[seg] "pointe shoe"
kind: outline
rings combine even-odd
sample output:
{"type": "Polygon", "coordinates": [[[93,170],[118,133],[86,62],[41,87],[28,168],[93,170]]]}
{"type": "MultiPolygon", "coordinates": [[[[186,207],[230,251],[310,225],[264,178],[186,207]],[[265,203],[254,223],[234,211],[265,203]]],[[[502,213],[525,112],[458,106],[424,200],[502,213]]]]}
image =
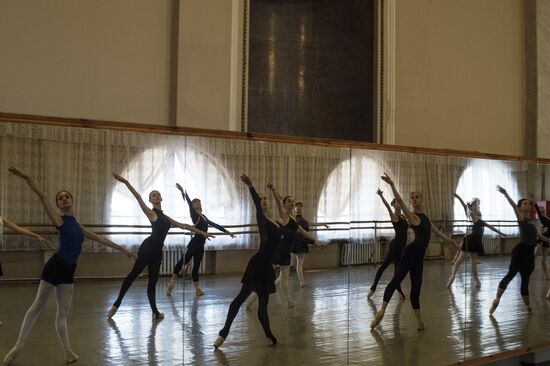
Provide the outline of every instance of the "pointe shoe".
{"type": "Polygon", "coordinates": [[[118,307],[114,306],[112,306],[109,310],[107,316],[108,314],[108,318],[112,318],[116,313],[118,309],[118,307]]]}
{"type": "Polygon", "coordinates": [[[152,316],[152,320],[160,320],[164,319],[164,314],[161,312],[157,312],[159,313],[153,313],[152,316]]]}
{"type": "Polygon", "coordinates": [[[454,276],[450,276],[447,283],[447,288],[450,288],[452,285],[455,279],[455,277],[454,276]]]}
{"type": "Polygon", "coordinates": [[[201,296],[205,295],[205,292],[200,288],[196,288],[196,296],[201,296]]]}
{"type": "Polygon", "coordinates": [[[306,286],[305,282],[303,281],[301,281],[299,286],[302,288],[306,286]]]}
{"type": "Polygon", "coordinates": [[[173,277],[171,277],[168,283],[166,291],[167,296],[171,296],[172,294],[173,288],[175,284],[175,278],[173,277]]]}
{"type": "Polygon", "coordinates": [[[217,349],[218,348],[223,344],[225,340],[226,339],[221,336],[218,336],[215,341],[214,343],[214,347],[217,349]]]}
{"type": "Polygon", "coordinates": [[[385,312],[381,310],[382,311],[377,312],[377,313],[374,320],[372,321],[370,326],[371,328],[371,330],[378,326],[382,320],[384,316],[385,312]]]}
{"type": "Polygon", "coordinates": [[[493,301],[489,311],[490,314],[493,314],[496,309],[497,308],[499,304],[499,300],[496,299],[494,300],[493,301]]]}
{"type": "Polygon", "coordinates": [[[66,357],[65,362],[68,364],[76,362],[79,360],[79,356],[77,355],[73,352],[72,352],[67,356],[66,357]]]}
{"type": "Polygon", "coordinates": [[[420,321],[419,323],[418,321],[417,329],[418,331],[422,331],[425,330],[425,326],[423,322],[424,321],[420,321]]]}
{"type": "Polygon", "coordinates": [[[374,292],[373,290],[369,290],[367,297],[369,299],[373,296],[374,292]]]}
{"type": "Polygon", "coordinates": [[[267,337],[266,340],[266,344],[269,346],[273,346],[277,345],[277,339],[273,336],[271,337],[267,337]]]}

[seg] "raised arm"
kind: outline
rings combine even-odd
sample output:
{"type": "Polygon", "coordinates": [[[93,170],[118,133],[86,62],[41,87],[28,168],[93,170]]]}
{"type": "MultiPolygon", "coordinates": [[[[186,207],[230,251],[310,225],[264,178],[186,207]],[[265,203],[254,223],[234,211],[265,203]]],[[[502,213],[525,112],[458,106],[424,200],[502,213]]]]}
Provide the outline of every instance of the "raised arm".
{"type": "Polygon", "coordinates": [[[537,203],[535,201],[534,205],[538,216],[540,221],[544,227],[546,227],[550,228],[550,220],[547,216],[543,215],[537,203]]]}
{"type": "Polygon", "coordinates": [[[121,252],[129,258],[133,259],[137,259],[137,256],[125,248],[113,242],[105,237],[98,234],[82,226],[81,226],[84,236],[87,238],[112,248],[121,252]]]}
{"type": "Polygon", "coordinates": [[[61,226],[63,223],[61,216],[57,211],[55,207],[48,201],[44,192],[40,189],[36,183],[31,177],[15,168],[16,167],[10,167],[8,170],[15,175],[23,178],[37,195],[41,201],[45,209],[48,216],[52,222],[56,226],[61,226]]]}
{"type": "Polygon", "coordinates": [[[392,210],[390,205],[387,201],[383,195],[383,191],[382,191],[379,189],[378,188],[376,193],[377,193],[381,199],[387,210],[390,216],[391,221],[395,223],[396,221],[397,223],[399,219],[392,210]]]}
{"type": "Polygon", "coordinates": [[[454,193],[453,196],[458,199],[461,205],[462,205],[465,212],[465,214],[468,218],[469,213],[468,211],[468,207],[467,205],[461,197],[456,193],[454,193]]]}
{"type": "Polygon", "coordinates": [[[397,190],[394,183],[390,177],[386,173],[380,178],[390,185],[393,194],[395,198],[400,205],[407,220],[410,225],[414,225],[416,226],[420,224],[420,218],[409,209],[403,200],[401,196],[397,190]]]}
{"type": "Polygon", "coordinates": [[[498,191],[504,195],[508,202],[513,208],[516,215],[518,221],[522,221],[523,220],[523,216],[519,210],[519,209],[516,204],[511,198],[506,190],[507,189],[505,189],[499,185],[497,185],[497,191],[498,191]]]}
{"type": "Polygon", "coordinates": [[[0,221],[3,221],[5,225],[13,231],[20,234],[25,235],[32,237],[38,241],[41,248],[45,249],[49,248],[49,243],[46,239],[39,235],[29,230],[14,223],[13,223],[4,217],[0,216],[0,221]]]}
{"type": "Polygon", "coordinates": [[[442,232],[432,223],[431,226],[431,231],[439,237],[444,240],[444,243],[454,249],[459,248],[459,244],[449,236],[442,232]]]}
{"type": "Polygon", "coordinates": [[[258,224],[259,225],[262,220],[263,215],[263,211],[261,205],[261,200],[258,194],[255,189],[251,180],[247,175],[243,174],[241,174],[240,178],[242,182],[248,186],[254,204],[256,209],[256,217],[258,224]]]}
{"type": "Polygon", "coordinates": [[[141,196],[129,182],[128,180],[127,180],[123,177],[117,174],[113,173],[113,177],[117,180],[126,185],[126,186],[134,196],[138,202],[143,212],[151,222],[155,222],[158,218],[156,213],[150,208],[147,205],[143,200],[141,196]]]}
{"type": "Polygon", "coordinates": [[[276,203],[283,226],[284,225],[288,224],[288,223],[290,219],[289,217],[284,210],[281,196],[279,194],[271,183],[268,183],[267,187],[270,189],[276,202],[276,203]]]}
{"type": "Polygon", "coordinates": [[[183,198],[187,203],[189,207],[189,211],[191,219],[192,219],[193,223],[196,223],[198,221],[199,217],[198,213],[195,210],[192,206],[192,202],[187,193],[178,182],[175,187],[181,192],[183,198]]]}
{"type": "Polygon", "coordinates": [[[173,227],[178,227],[182,229],[190,231],[200,235],[208,239],[208,240],[213,237],[215,236],[211,234],[198,229],[194,226],[182,223],[177,221],[166,215],[165,215],[168,219],[173,227]]]}

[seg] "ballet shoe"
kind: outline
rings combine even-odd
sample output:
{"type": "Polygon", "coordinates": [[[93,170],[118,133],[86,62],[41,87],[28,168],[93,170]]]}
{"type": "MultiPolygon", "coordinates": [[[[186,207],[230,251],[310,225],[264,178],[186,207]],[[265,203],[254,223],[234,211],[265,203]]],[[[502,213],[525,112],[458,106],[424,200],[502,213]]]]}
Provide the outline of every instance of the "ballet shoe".
{"type": "Polygon", "coordinates": [[[306,286],[306,285],[304,281],[301,281],[299,285],[301,289],[302,288],[306,286]]]}
{"type": "Polygon", "coordinates": [[[378,311],[374,319],[371,323],[370,327],[373,329],[379,325],[382,320],[384,316],[385,312],[381,310],[382,311],[378,311]]]}
{"type": "Polygon", "coordinates": [[[450,288],[452,285],[455,279],[455,277],[454,276],[450,276],[447,283],[447,288],[450,288]]]}
{"type": "Polygon", "coordinates": [[[3,361],[4,366],[5,365],[8,365],[12,363],[15,360],[22,348],[23,347],[16,347],[14,346],[8,353],[5,357],[3,361]]]}
{"type": "Polygon", "coordinates": [[[267,337],[266,340],[266,344],[269,346],[273,346],[277,345],[277,339],[273,336],[269,337],[267,337]]]}
{"type": "Polygon", "coordinates": [[[489,314],[493,314],[496,309],[497,308],[499,304],[499,300],[496,299],[494,300],[493,301],[489,311],[489,314]]]}
{"type": "Polygon", "coordinates": [[[75,354],[75,353],[71,351],[66,357],[65,362],[68,364],[76,362],[79,360],[79,356],[75,354]]]}
{"type": "Polygon", "coordinates": [[[418,322],[417,326],[417,330],[420,331],[421,331],[425,330],[425,326],[423,322],[424,321],[419,321],[421,322],[418,322]]]}
{"type": "Polygon", "coordinates": [[[168,283],[166,291],[167,296],[171,296],[172,294],[173,288],[175,284],[175,278],[173,277],[171,277],[168,283]]]}
{"type": "Polygon", "coordinates": [[[368,295],[367,293],[367,298],[369,299],[374,295],[374,291],[373,290],[369,290],[368,295]]]}
{"type": "Polygon", "coordinates": [[[479,289],[480,287],[481,289],[481,283],[480,281],[476,279],[475,282],[475,287],[479,289]]]}
{"type": "Polygon", "coordinates": [[[108,318],[112,318],[116,313],[118,309],[118,307],[114,306],[112,306],[109,310],[107,316],[108,314],[108,318]]]}
{"type": "Polygon", "coordinates": [[[214,344],[213,344],[216,349],[218,348],[224,343],[225,339],[224,337],[220,336],[218,336],[215,341],[214,344]]]}
{"type": "Polygon", "coordinates": [[[525,307],[527,308],[526,309],[527,313],[532,313],[532,309],[530,305],[529,305],[525,307]]]}
{"type": "Polygon", "coordinates": [[[205,292],[200,288],[196,288],[196,295],[197,297],[205,295],[205,292]]]}
{"type": "Polygon", "coordinates": [[[164,319],[164,314],[161,312],[156,312],[158,313],[153,313],[152,316],[152,320],[160,320],[164,319]]]}

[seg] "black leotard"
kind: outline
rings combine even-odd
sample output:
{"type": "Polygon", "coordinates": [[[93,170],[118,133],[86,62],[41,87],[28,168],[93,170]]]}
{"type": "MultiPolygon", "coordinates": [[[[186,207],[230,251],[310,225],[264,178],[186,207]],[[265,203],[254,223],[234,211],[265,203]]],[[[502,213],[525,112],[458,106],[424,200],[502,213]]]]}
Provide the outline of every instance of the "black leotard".
{"type": "MultiPolygon", "coordinates": [[[[548,238],[550,238],[550,220],[545,216],[541,213],[540,209],[537,204],[535,204],[535,208],[537,212],[540,221],[543,227],[546,227],[546,231],[544,231],[542,235],[548,238]]],[[[549,243],[545,241],[539,239],[539,243],[543,245],[543,247],[548,248],[550,247],[549,243]]]]}
{"type": "Polygon", "coordinates": [[[279,246],[279,248],[274,260],[273,264],[280,265],[290,265],[291,255],[290,255],[293,242],[295,241],[298,234],[298,224],[293,218],[289,216],[289,222],[284,226],[285,230],[283,230],[283,237],[279,246]]]}
{"type": "Polygon", "coordinates": [[[461,248],[462,251],[469,252],[484,253],[483,242],[482,243],[484,232],[485,224],[481,217],[478,217],[477,221],[470,225],[469,229],[470,233],[464,238],[461,248]]]}

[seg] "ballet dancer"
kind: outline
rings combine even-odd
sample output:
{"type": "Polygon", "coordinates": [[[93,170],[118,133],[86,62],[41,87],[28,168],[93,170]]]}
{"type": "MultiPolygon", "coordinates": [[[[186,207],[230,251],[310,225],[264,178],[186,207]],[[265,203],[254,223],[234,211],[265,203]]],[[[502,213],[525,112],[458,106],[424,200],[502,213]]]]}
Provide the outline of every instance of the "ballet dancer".
{"type": "MultiPolygon", "coordinates": [[[[371,298],[376,290],[377,285],[385,269],[392,263],[394,264],[394,276],[396,271],[402,252],[406,245],[408,225],[406,220],[401,211],[401,207],[395,198],[392,200],[391,204],[395,211],[393,211],[383,195],[383,191],[378,188],[377,193],[388,211],[395,233],[394,239],[389,242],[388,248],[383,262],[377,271],[375,277],[374,282],[368,293],[367,298],[371,298]]],[[[397,290],[403,300],[406,298],[399,284],[397,290]]]]}
{"type": "Polygon", "coordinates": [[[153,205],[153,209],[149,208],[140,195],[130,183],[123,177],[117,174],[113,174],[114,178],[125,185],[134,196],[138,202],[143,212],[151,223],[152,229],[151,235],[145,239],[139,247],[137,259],[132,269],[122,283],[118,297],[108,312],[108,318],[113,317],[120,306],[123,298],[130,287],[139,274],[148,266],[148,281],[147,294],[152,313],[153,320],[160,320],[164,318],[164,314],[159,311],[156,305],[156,286],[158,279],[162,258],[162,252],[166,235],[171,227],[177,227],[191,231],[208,238],[213,236],[190,225],[184,224],[174,220],[163,213],[161,206],[162,198],[160,192],[154,190],[149,193],[149,202],[153,205]]]}
{"type": "MultiPolygon", "coordinates": [[[[327,248],[327,246],[318,241],[311,233],[303,229],[296,221],[293,211],[295,201],[292,196],[281,197],[272,184],[268,183],[267,187],[270,189],[275,200],[282,223],[287,230],[283,230],[283,236],[274,259],[273,264],[278,265],[280,269],[280,273],[275,283],[276,287],[280,283],[282,291],[287,303],[287,308],[293,308],[294,306],[289,294],[288,283],[290,269],[291,249],[293,243],[296,239],[297,235],[300,234],[312,242],[316,246],[323,250],[327,248]]],[[[246,308],[249,309],[257,298],[255,293],[250,296],[246,303],[246,308]]]]}
{"type": "Polygon", "coordinates": [[[36,298],[26,314],[22,324],[18,339],[15,345],[4,358],[4,364],[11,364],[23,348],[34,324],[44,308],[51,293],[55,291],[57,310],[55,325],[59,340],[65,353],[65,359],[67,363],[75,362],[80,358],[73,351],[70,345],[67,327],[67,318],[69,314],[74,285],[73,280],[78,258],[80,254],[84,237],[118,250],[130,258],[136,258],[131,252],[106,238],[95,233],[81,226],[74,216],[73,198],[70,192],[64,190],[57,193],[55,197],[57,207],[61,213],[60,215],[46,197],[34,180],[26,174],[11,166],[8,171],[25,180],[41,201],[44,208],[52,223],[59,232],[59,247],[56,253],[52,255],[44,267],[41,275],[40,282],[36,298]]]}
{"type": "MultiPolygon", "coordinates": [[[[550,238],[550,219],[545,214],[544,208],[540,208],[535,201],[534,205],[540,221],[542,225],[545,230],[542,235],[547,238],[550,238]]],[[[539,244],[542,244],[536,248],[540,250],[541,256],[541,264],[545,280],[549,280],[549,277],[547,269],[546,258],[549,246],[548,242],[539,239],[539,244]]]]}
{"type": "Polygon", "coordinates": [[[498,184],[496,189],[504,195],[508,202],[513,208],[517,218],[520,235],[520,242],[513,248],[508,272],[500,282],[497,290],[496,297],[493,301],[489,311],[490,315],[494,313],[498,306],[501,298],[509,283],[519,272],[521,277],[521,295],[527,311],[531,313],[531,308],[529,298],[529,280],[534,268],[534,251],[537,244],[537,238],[548,243],[549,239],[538,233],[537,229],[530,219],[532,204],[530,200],[522,198],[516,204],[511,198],[506,190],[498,184]]]}
{"type": "MultiPolygon", "coordinates": [[[[185,253],[176,264],[174,268],[166,290],[167,295],[171,296],[174,285],[178,275],[180,273],[183,266],[187,267],[193,258],[192,277],[196,292],[196,296],[202,296],[204,293],[200,286],[199,277],[199,272],[200,264],[204,255],[204,251],[205,237],[199,234],[195,234],[189,242],[185,253]]],[[[195,227],[204,232],[208,232],[208,226],[212,226],[234,238],[236,236],[223,227],[209,220],[202,212],[201,200],[197,198],[191,200],[186,192],[180,184],[176,184],[177,189],[181,192],[183,199],[188,203],[190,215],[195,227]]]]}
{"type": "Polygon", "coordinates": [[[460,266],[469,253],[471,260],[471,272],[477,288],[481,287],[477,269],[478,259],[478,253],[484,253],[483,241],[484,228],[486,227],[502,236],[506,235],[480,218],[482,217],[480,210],[480,200],[477,198],[473,198],[467,205],[464,201],[456,192],[453,196],[458,199],[460,203],[463,207],[466,215],[471,220],[472,224],[468,230],[470,233],[464,237],[460,250],[458,258],[454,261],[451,275],[446,286],[450,288],[455,279],[456,274],[460,266]]]}
{"type": "Polygon", "coordinates": [[[382,306],[371,323],[371,329],[375,328],[383,319],[387,306],[393,294],[409,272],[411,284],[410,299],[417,321],[417,330],[424,330],[424,324],[421,316],[419,299],[421,290],[423,267],[423,257],[430,241],[432,232],[448,243],[454,248],[458,248],[458,243],[443,233],[432,224],[427,216],[423,213],[421,192],[415,191],[411,192],[409,197],[413,208],[413,212],[408,208],[398,192],[392,179],[386,174],[380,178],[390,185],[394,196],[403,211],[409,225],[413,229],[415,236],[414,241],[408,244],[403,251],[396,271],[391,281],[387,286],[384,293],[382,306]]]}
{"type": "MultiPolygon", "coordinates": [[[[294,237],[293,242],[291,246],[291,253],[295,256],[296,262],[296,271],[299,281],[300,287],[304,287],[305,285],[303,270],[303,267],[305,259],[305,254],[309,254],[309,244],[314,244],[314,241],[306,237],[300,233],[294,237]]],[[[294,208],[295,220],[300,227],[309,233],[310,227],[309,221],[304,218],[303,213],[303,202],[296,202],[294,208]]]]}
{"type": "Polygon", "coordinates": [[[270,328],[268,313],[268,305],[269,295],[275,292],[275,275],[272,263],[280,245],[281,236],[285,230],[283,226],[275,220],[270,212],[270,208],[269,201],[266,195],[257,193],[250,178],[242,173],[240,178],[242,182],[248,186],[256,209],[256,216],[258,228],[260,236],[260,245],[258,251],[251,258],[248,263],[241,281],[242,285],[240,292],[230,304],[225,324],[214,343],[214,347],[217,348],[223,344],[229,333],[232,323],[238,312],[240,307],[250,294],[253,292],[257,293],[259,298],[258,313],[258,318],[263,329],[269,345],[276,345],[277,341],[270,328]]]}

